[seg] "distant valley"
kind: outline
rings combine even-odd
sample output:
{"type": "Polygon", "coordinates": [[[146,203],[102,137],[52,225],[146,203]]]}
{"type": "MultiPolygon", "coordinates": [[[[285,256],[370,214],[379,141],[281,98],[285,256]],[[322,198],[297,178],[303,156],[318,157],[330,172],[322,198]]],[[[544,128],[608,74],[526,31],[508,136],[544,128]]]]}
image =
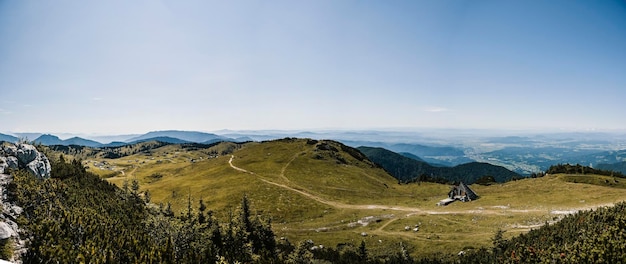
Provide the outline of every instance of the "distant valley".
{"type": "Polygon", "coordinates": [[[139,135],[90,136],[65,134],[66,140],[50,134],[30,133],[0,134],[0,141],[17,142],[21,137],[45,145],[76,145],[94,147],[112,147],[148,141],[159,141],[169,143],[194,143],[209,144],[222,141],[229,142],[263,141],[290,137],[337,140],[351,147],[376,147],[385,149],[421,160],[435,167],[452,167],[473,162],[486,163],[502,167],[524,176],[537,172],[545,171],[550,165],[561,163],[580,164],[593,167],[610,168],[624,172],[624,166],[619,164],[626,161],[626,135],[618,133],[585,133],[581,132],[563,133],[527,134],[520,136],[502,135],[498,137],[497,132],[488,133],[479,131],[429,130],[421,132],[373,131],[238,131],[223,130],[212,133],[190,131],[167,130],[150,132],[139,135]],[[111,140],[100,142],[95,139],[111,140]]]}
{"type": "Polygon", "coordinates": [[[484,177],[492,177],[492,182],[505,182],[522,176],[503,167],[492,165],[487,163],[471,162],[451,167],[438,166],[434,166],[412,155],[406,156],[382,148],[360,147],[358,149],[366,155],[369,159],[383,167],[386,171],[397,179],[402,182],[413,182],[426,181],[446,183],[451,182],[462,182],[471,184],[484,177]]]}

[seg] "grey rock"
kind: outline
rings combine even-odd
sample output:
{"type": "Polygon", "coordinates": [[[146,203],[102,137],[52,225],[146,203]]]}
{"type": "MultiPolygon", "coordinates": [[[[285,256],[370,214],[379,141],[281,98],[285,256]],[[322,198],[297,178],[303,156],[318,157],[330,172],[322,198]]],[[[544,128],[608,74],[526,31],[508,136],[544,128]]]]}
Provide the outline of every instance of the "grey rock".
{"type": "Polygon", "coordinates": [[[17,157],[19,161],[23,164],[28,164],[34,161],[38,158],[39,158],[40,154],[34,146],[27,144],[18,144],[17,146],[18,148],[15,156],[17,157]]]}
{"type": "Polygon", "coordinates": [[[17,158],[12,156],[7,157],[1,156],[0,157],[0,174],[9,172],[8,171],[8,169],[18,169],[19,167],[19,163],[17,158]]]}
{"type": "Polygon", "coordinates": [[[12,144],[7,145],[3,146],[2,150],[6,155],[11,156],[16,156],[17,148],[17,146],[12,144]]]}
{"type": "Polygon", "coordinates": [[[15,237],[17,234],[15,230],[14,230],[12,226],[5,222],[0,222],[0,239],[6,239],[11,237],[15,237]]]}
{"type": "Polygon", "coordinates": [[[6,160],[8,167],[9,168],[14,169],[18,169],[19,167],[19,163],[17,158],[12,156],[8,157],[7,156],[6,160]]]}
{"type": "Polygon", "coordinates": [[[46,156],[38,151],[33,145],[25,144],[17,144],[15,145],[10,144],[3,146],[0,150],[0,156],[3,158],[0,162],[0,173],[4,173],[7,168],[17,169],[20,168],[26,169],[38,178],[42,179],[50,177],[51,168],[50,163],[46,156]]]}
{"type": "Polygon", "coordinates": [[[8,165],[6,161],[6,157],[4,157],[0,156],[0,174],[3,174],[5,171],[7,167],[8,169],[8,165]]]}
{"type": "Polygon", "coordinates": [[[19,206],[15,205],[11,205],[10,210],[11,214],[17,216],[23,213],[23,208],[19,206]]]}
{"type": "Polygon", "coordinates": [[[41,153],[37,153],[37,158],[29,163],[26,166],[29,171],[34,175],[40,178],[49,178],[50,176],[51,170],[51,166],[48,159],[43,155],[41,153]]]}

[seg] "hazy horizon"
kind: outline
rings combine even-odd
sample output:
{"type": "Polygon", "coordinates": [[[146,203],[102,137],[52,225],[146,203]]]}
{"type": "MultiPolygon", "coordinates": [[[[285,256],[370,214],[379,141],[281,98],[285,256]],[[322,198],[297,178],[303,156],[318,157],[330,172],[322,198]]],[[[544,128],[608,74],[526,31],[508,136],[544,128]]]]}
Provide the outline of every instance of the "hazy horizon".
{"type": "Polygon", "coordinates": [[[28,132],[115,135],[174,129],[209,132],[223,130],[330,130],[443,129],[521,131],[626,131],[625,113],[626,83],[626,3],[622,1],[399,1],[393,2],[325,1],[110,1],[103,2],[45,1],[34,2],[0,1],[0,133],[28,132]]]}
{"type": "MultiPolygon", "coordinates": [[[[25,137],[31,141],[42,135],[51,135],[56,136],[63,140],[75,137],[79,137],[97,141],[101,143],[109,143],[113,141],[124,141],[133,137],[140,136],[152,132],[175,131],[209,133],[219,135],[239,134],[248,135],[274,135],[295,136],[300,133],[310,133],[322,135],[326,134],[347,135],[352,133],[364,135],[375,133],[383,135],[393,135],[397,137],[407,137],[419,135],[421,139],[428,138],[433,138],[452,139],[459,136],[472,138],[491,137],[528,136],[528,137],[545,135],[552,136],[561,134],[566,135],[572,135],[576,134],[583,135],[604,134],[613,135],[621,137],[626,136],[626,130],[561,130],[557,129],[551,130],[532,130],[510,129],[479,129],[445,128],[379,128],[375,129],[294,129],[288,130],[274,129],[252,130],[233,130],[229,129],[211,130],[213,131],[170,129],[145,131],[134,133],[77,133],[69,131],[60,132],[48,131],[16,131],[12,132],[0,131],[0,134],[10,135],[18,137],[25,137]]],[[[415,138],[411,140],[419,140],[420,138],[415,138]]]]}

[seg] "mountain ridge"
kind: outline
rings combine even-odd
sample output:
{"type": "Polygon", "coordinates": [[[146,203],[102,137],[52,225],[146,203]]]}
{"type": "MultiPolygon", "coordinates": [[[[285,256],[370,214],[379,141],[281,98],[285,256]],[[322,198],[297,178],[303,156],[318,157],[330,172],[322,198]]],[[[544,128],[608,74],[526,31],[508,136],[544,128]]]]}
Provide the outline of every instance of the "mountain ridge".
{"type": "Polygon", "coordinates": [[[424,161],[420,161],[386,149],[360,146],[357,149],[363,153],[372,161],[383,167],[386,171],[397,179],[402,182],[408,182],[430,178],[432,180],[441,179],[454,182],[461,181],[470,184],[485,176],[493,176],[496,182],[504,182],[517,177],[521,177],[520,175],[503,167],[481,162],[471,162],[462,164],[452,167],[436,167],[424,161]]]}
{"type": "Polygon", "coordinates": [[[8,142],[15,143],[19,140],[19,138],[14,136],[3,134],[0,133],[0,141],[4,141],[8,142]]]}
{"type": "Polygon", "coordinates": [[[176,138],[185,141],[189,142],[202,143],[215,140],[221,140],[223,141],[232,140],[232,139],[215,134],[203,132],[194,131],[172,130],[164,130],[160,131],[152,131],[147,133],[127,140],[126,142],[132,142],[140,140],[159,137],[163,137],[176,138]]]}

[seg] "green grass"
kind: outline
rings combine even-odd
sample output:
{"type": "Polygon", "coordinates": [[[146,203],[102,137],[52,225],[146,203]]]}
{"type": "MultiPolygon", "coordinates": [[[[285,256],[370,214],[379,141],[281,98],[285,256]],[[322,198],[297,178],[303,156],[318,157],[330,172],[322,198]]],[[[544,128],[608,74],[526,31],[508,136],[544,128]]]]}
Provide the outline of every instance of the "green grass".
{"type": "MultiPolygon", "coordinates": [[[[372,254],[398,251],[400,242],[411,247],[415,256],[439,252],[454,253],[464,249],[490,245],[495,230],[504,229],[508,237],[524,232],[543,223],[557,219],[561,216],[553,212],[591,208],[624,200],[626,196],[625,181],[614,182],[612,177],[596,176],[554,175],[487,186],[471,185],[481,199],[467,203],[455,202],[443,208],[435,205],[446,196],[450,186],[431,183],[400,185],[389,174],[365,161],[360,161],[346,152],[322,150],[307,140],[281,140],[269,142],[244,144],[240,149],[231,143],[224,143],[208,149],[184,150],[178,145],[168,145],[150,151],[116,159],[92,158],[89,163],[106,161],[116,169],[103,171],[91,165],[89,170],[103,176],[115,172],[117,176],[106,179],[120,186],[126,181],[137,179],[141,186],[141,191],[149,190],[153,203],[171,203],[174,210],[179,213],[185,211],[189,194],[196,209],[200,198],[224,220],[229,211],[238,206],[245,192],[257,213],[272,217],[274,230],[278,237],[285,237],[294,242],[311,238],[315,243],[330,246],[348,242],[357,245],[364,240],[372,254]],[[366,225],[350,224],[371,216],[380,219],[366,225]],[[405,226],[413,227],[420,222],[420,232],[404,231],[405,226]],[[249,172],[236,171],[228,164],[232,154],[234,165],[249,172]],[[217,158],[210,153],[222,153],[217,158]]],[[[341,150],[339,143],[327,142],[331,146],[341,150]]]]}
{"type": "Polygon", "coordinates": [[[560,175],[561,179],[567,182],[576,183],[582,183],[595,185],[608,187],[619,188],[626,188],[626,179],[614,177],[607,176],[593,175],[560,175]]]}

